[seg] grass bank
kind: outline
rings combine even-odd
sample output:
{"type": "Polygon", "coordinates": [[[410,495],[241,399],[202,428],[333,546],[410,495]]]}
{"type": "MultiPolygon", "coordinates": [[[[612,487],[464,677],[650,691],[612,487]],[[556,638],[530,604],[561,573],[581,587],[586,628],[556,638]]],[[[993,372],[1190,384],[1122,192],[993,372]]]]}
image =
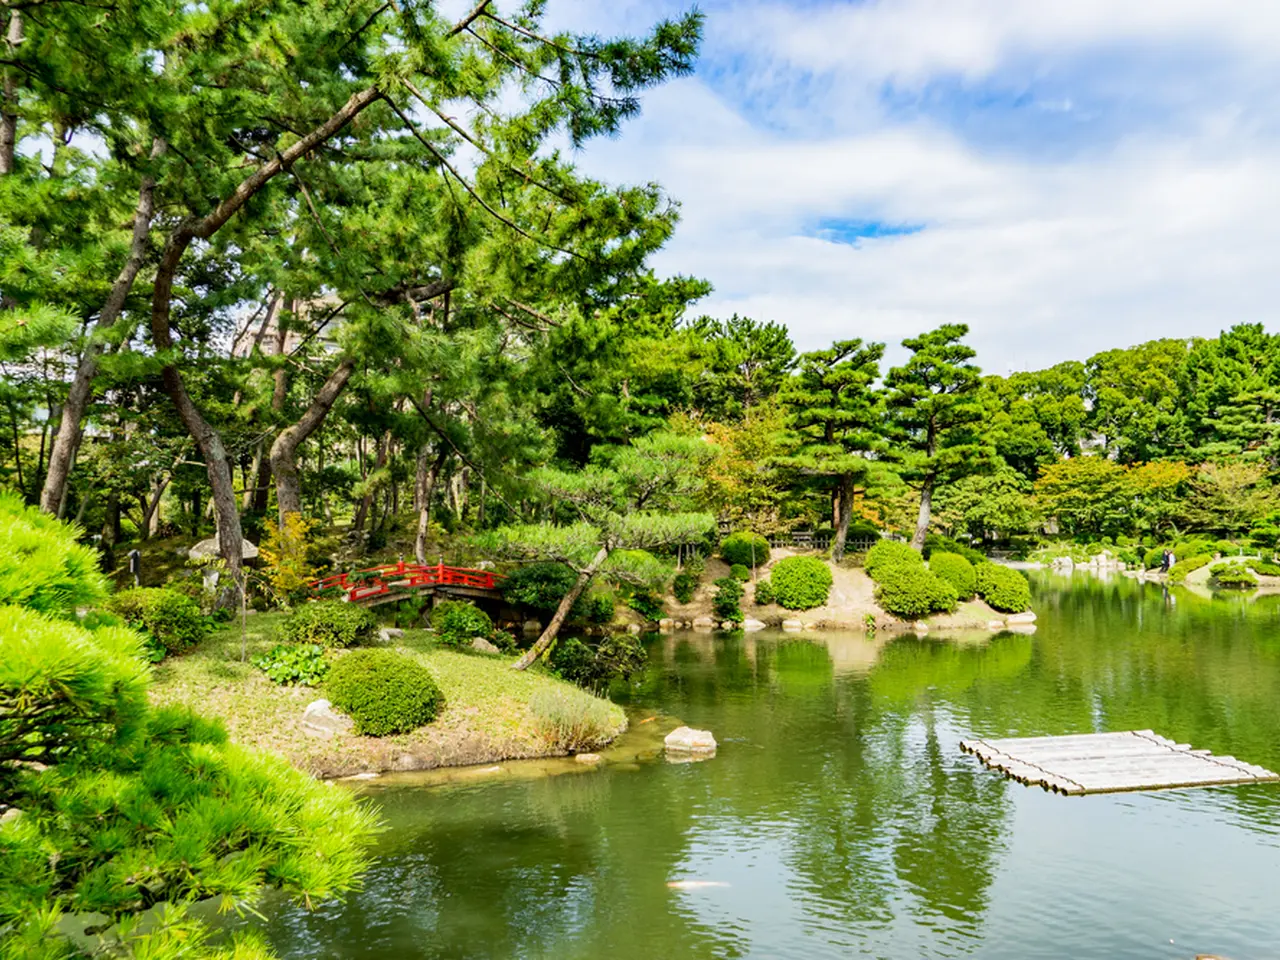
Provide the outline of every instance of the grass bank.
{"type": "MultiPolygon", "coordinates": [[[[409,734],[380,738],[340,735],[326,740],[304,733],[300,722],[306,704],[325,695],[321,689],[275,685],[247,661],[274,646],[281,614],[259,614],[248,617],[247,659],[242,660],[239,623],[217,632],[188,654],[168,659],[156,667],[152,696],[157,703],[182,703],[223,719],[234,741],[281,754],[297,766],[319,777],[334,777],[366,772],[419,770],[505,760],[565,755],[564,740],[547,715],[547,702],[576,702],[589,694],[544,673],[513,671],[506,658],[439,648],[429,631],[412,630],[388,646],[419,661],[433,674],[447,701],[436,721],[409,734]]],[[[610,739],[625,730],[627,720],[620,706],[591,697],[610,739]]]]}

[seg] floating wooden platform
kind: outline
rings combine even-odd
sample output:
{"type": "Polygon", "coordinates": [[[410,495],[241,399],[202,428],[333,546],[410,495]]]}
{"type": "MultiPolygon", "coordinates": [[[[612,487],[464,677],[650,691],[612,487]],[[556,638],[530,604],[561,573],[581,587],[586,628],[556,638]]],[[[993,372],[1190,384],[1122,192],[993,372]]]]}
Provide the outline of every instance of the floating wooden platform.
{"type": "Polygon", "coordinates": [[[1065,794],[1074,795],[1215,785],[1280,781],[1280,775],[1235,758],[1213,756],[1208,750],[1195,750],[1147,730],[1112,733],[962,741],[961,749],[978,757],[987,767],[999,770],[1015,780],[1065,794]]]}

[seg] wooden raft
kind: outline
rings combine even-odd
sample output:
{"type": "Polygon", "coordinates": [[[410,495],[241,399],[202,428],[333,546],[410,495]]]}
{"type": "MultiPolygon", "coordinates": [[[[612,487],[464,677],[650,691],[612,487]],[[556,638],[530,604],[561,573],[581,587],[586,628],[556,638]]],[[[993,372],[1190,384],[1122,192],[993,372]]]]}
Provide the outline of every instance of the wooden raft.
{"type": "Polygon", "coordinates": [[[986,766],[1000,771],[1020,782],[1071,795],[1273,781],[1280,781],[1280,775],[1229,756],[1218,757],[1205,750],[1196,750],[1158,735],[1149,730],[1123,732],[1041,737],[973,740],[960,742],[961,749],[978,757],[986,766]]]}

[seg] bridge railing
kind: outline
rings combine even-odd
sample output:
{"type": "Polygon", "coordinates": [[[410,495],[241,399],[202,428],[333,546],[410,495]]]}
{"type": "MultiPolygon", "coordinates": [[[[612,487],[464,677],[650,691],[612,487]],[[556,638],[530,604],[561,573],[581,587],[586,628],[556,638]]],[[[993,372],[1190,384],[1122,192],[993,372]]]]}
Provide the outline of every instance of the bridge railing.
{"type": "Polygon", "coordinates": [[[348,601],[356,602],[400,590],[437,586],[453,586],[489,590],[499,589],[503,575],[493,571],[449,566],[443,564],[427,565],[401,562],[333,575],[313,581],[310,585],[313,596],[335,589],[346,594],[348,601]]]}

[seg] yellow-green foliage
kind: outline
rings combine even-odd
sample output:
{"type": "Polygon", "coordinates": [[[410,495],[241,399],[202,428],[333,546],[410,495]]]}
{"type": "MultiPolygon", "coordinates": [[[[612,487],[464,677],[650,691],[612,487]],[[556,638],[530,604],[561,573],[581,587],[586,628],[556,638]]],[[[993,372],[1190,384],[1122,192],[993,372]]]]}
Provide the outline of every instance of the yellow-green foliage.
{"type": "Polygon", "coordinates": [[[923,559],[920,553],[904,542],[889,540],[880,540],[868,550],[864,562],[864,568],[867,574],[877,581],[882,579],[884,571],[896,566],[923,566],[923,559]]]}
{"type": "Polygon", "coordinates": [[[986,562],[976,566],[977,590],[990,607],[1002,612],[1015,613],[1027,610],[1030,605],[1030,588],[1026,577],[1018,570],[992,563],[986,562]]]}
{"type": "Polygon", "coordinates": [[[1168,575],[1171,582],[1180,582],[1186,579],[1188,574],[1209,564],[1214,558],[1209,554],[1200,554],[1177,561],[1171,568],[1168,575]]]}
{"type": "Polygon", "coordinates": [[[0,492],[0,604],[18,605],[63,618],[75,616],[76,608],[100,601],[107,593],[106,581],[99,570],[97,554],[91,549],[76,542],[78,530],[24,505],[18,495],[0,492]]]}
{"type": "Polygon", "coordinates": [[[531,697],[529,705],[541,734],[554,749],[566,752],[579,752],[592,749],[608,742],[616,733],[617,727],[608,702],[568,686],[540,689],[531,697]]]}
{"type": "Polygon", "coordinates": [[[295,511],[285,515],[283,527],[268,522],[264,531],[260,549],[267,581],[279,601],[287,602],[304,594],[315,577],[314,569],[307,559],[307,540],[312,524],[295,511]]]}
{"type": "Polygon", "coordinates": [[[795,556],[782,559],[772,568],[771,577],[776,602],[788,610],[805,610],[821,606],[826,603],[833,580],[831,570],[824,561],[814,557],[795,556]]]}

